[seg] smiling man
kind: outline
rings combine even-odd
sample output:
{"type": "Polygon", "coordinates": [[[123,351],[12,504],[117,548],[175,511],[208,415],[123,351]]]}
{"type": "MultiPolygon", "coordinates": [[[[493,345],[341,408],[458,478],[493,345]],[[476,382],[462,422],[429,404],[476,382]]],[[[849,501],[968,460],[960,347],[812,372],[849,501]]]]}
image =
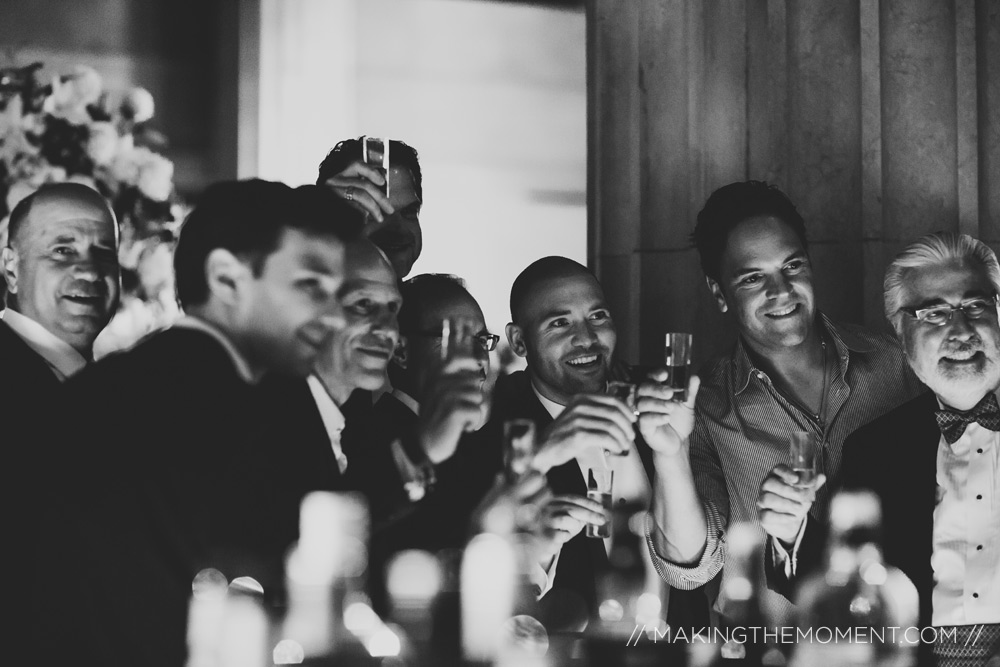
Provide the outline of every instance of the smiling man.
{"type": "MultiPolygon", "coordinates": [[[[32,590],[33,546],[39,523],[39,512],[54,465],[42,441],[54,417],[59,417],[58,401],[63,381],[81,371],[92,359],[93,342],[112,317],[119,297],[118,232],[116,220],[104,198],[91,188],[78,184],[64,183],[41,188],[20,202],[11,214],[7,246],[0,250],[2,273],[8,290],[7,307],[0,321],[0,434],[5,454],[1,516],[4,532],[20,541],[22,548],[4,550],[3,571],[23,573],[9,580],[8,594],[27,601],[32,590]]],[[[25,633],[23,613],[0,634],[14,650],[25,633]]],[[[65,434],[73,439],[80,423],[65,434]]]]}
{"type": "MultiPolygon", "coordinates": [[[[695,512],[689,503],[668,499],[655,505],[655,527],[650,536],[651,549],[665,579],[675,588],[692,589],[713,579],[725,563],[724,532],[731,522],[748,522],[756,526],[771,558],[791,577],[796,567],[795,547],[801,540],[810,506],[814,517],[824,518],[828,493],[822,481],[838,479],[843,440],[851,431],[915,396],[919,388],[893,337],[830,321],[817,309],[803,219],[789,199],[775,187],[757,180],[726,185],[713,193],[698,216],[693,236],[710,291],[721,312],[728,314],[739,335],[733,351],[707,364],[696,408],[697,420],[688,443],[690,467],[679,458],[670,476],[683,480],[692,474],[701,502],[695,512]],[[808,431],[822,449],[817,481],[798,487],[788,468],[790,431],[808,431]]],[[[762,593],[762,603],[776,615],[790,612],[789,599],[768,589],[762,593]]],[[[722,591],[714,605],[724,618],[727,612],[726,574],[723,570],[722,591]]]]}
{"type": "Polygon", "coordinates": [[[264,441],[268,405],[261,403],[257,383],[266,372],[306,377],[332,334],[346,325],[338,296],[344,277],[344,246],[360,231],[360,215],[324,188],[251,180],[210,185],[183,224],[174,258],[177,292],[186,316],[171,328],[152,335],[128,351],[107,356],[66,383],[62,418],[83,433],[74,439],[61,432],[47,443],[61,471],[45,489],[54,495],[38,552],[40,571],[59,577],[38,576],[32,601],[38,651],[43,663],[183,665],[187,611],[195,575],[211,566],[229,578],[252,575],[270,591],[280,582],[281,558],[288,545],[267,520],[272,489],[284,483],[270,463],[278,443],[264,441]],[[46,641],[54,633],[66,641],[46,641]]]}
{"type": "Polygon", "coordinates": [[[540,618],[549,629],[581,629],[596,610],[597,580],[608,564],[606,546],[601,539],[587,538],[582,530],[588,523],[600,525],[607,519],[602,508],[586,499],[589,473],[606,478],[613,473],[613,501],[616,506],[624,504],[642,512],[652,496],[677,491],[689,498],[695,497],[695,491],[682,480],[667,487],[660,469],[674,458],[680,440],[690,434],[698,380],[693,377],[687,404],[671,401],[672,391],[659,383],[666,378],[665,370],[639,385],[637,415],[616,397],[604,395],[617,343],[616,327],[601,284],[588,268],[563,256],[542,257],[523,270],[515,280],[510,295],[511,320],[505,331],[513,352],[527,359],[527,368],[500,379],[497,384],[493,421],[499,423],[514,418],[534,420],[540,441],[532,466],[545,473],[555,498],[542,509],[543,536],[541,564],[549,576],[540,603],[540,618]]]}
{"type": "Polygon", "coordinates": [[[921,647],[927,653],[919,663],[944,665],[993,664],[1000,655],[1000,424],[1000,326],[997,309],[1000,269],[995,253],[983,243],[965,234],[936,233],[914,241],[889,264],[884,281],[884,308],[915,373],[931,390],[856,431],[845,441],[843,486],[874,489],[881,502],[885,559],[908,575],[919,592],[920,627],[939,626],[937,645],[921,647]]]}

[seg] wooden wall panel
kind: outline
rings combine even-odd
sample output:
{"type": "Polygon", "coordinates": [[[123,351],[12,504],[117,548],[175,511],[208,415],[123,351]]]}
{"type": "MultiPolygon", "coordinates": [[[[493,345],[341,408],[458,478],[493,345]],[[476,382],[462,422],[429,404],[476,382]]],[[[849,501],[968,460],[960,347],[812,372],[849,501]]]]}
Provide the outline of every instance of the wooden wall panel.
{"type": "MultiPolygon", "coordinates": [[[[633,26],[624,9],[639,7],[637,72],[621,71],[639,99],[638,130],[633,115],[606,112],[631,94],[616,88],[614,102],[603,98],[606,75],[592,77],[591,199],[600,202],[605,192],[638,195],[639,217],[602,203],[591,216],[592,237],[605,245],[614,233],[614,252],[600,245],[592,248],[595,267],[621,261],[622,252],[641,258],[616,271],[629,285],[608,290],[633,301],[623,310],[636,316],[641,325],[626,334],[636,337],[643,361],[657,360],[663,330],[690,327],[697,336],[696,357],[723,351],[732,337],[707,295],[696,255],[684,246],[699,210],[712,190],[735,180],[760,179],[776,183],[791,196],[808,223],[820,306],[836,318],[885,329],[881,291],[884,268],[896,252],[919,235],[942,228],[977,233],[990,243],[1000,244],[1000,4],[990,0],[862,0],[838,2],[819,0],[642,0],[627,3],[593,0],[589,4],[604,11],[602,40],[629,40],[633,26]],[[607,161],[607,132],[638,133],[640,149],[628,156],[623,149],[607,161]],[[613,4],[616,25],[607,22],[613,4]]],[[[587,58],[594,63],[622,63],[622,42],[602,51],[593,40],[587,58]]]]}
{"type": "Polygon", "coordinates": [[[908,240],[938,229],[956,229],[958,223],[955,35],[954,4],[937,0],[880,0],[880,15],[882,106],[883,211],[884,221],[883,233],[886,238],[908,240]]]}

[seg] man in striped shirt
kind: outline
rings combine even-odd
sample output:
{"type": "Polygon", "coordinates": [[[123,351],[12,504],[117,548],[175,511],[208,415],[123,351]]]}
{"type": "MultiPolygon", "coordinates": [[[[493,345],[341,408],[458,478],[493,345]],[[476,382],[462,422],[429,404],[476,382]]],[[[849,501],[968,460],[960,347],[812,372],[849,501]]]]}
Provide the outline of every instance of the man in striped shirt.
{"type": "MultiPolygon", "coordinates": [[[[704,367],[696,408],[696,424],[688,442],[689,462],[677,459],[673,474],[679,478],[693,477],[701,501],[699,513],[684,510],[690,505],[665,496],[654,499],[650,549],[663,578],[675,588],[691,590],[714,579],[725,563],[725,531],[730,522],[749,522],[759,530],[762,549],[791,576],[795,568],[794,550],[801,539],[807,511],[824,518],[828,494],[823,484],[838,477],[843,441],[852,431],[916,395],[920,386],[907,366],[899,346],[891,336],[833,322],[816,309],[803,218],[780,190],[761,181],[729,184],[713,193],[700,213],[693,236],[710,291],[721,311],[730,315],[740,335],[733,350],[704,367]],[[779,465],[788,463],[790,431],[810,431],[822,445],[815,482],[798,486],[779,465]]],[[[765,612],[778,618],[792,610],[790,601],[773,590],[761,590],[760,600],[765,612]]],[[[726,574],[724,570],[714,610],[727,618],[726,574]]]]}

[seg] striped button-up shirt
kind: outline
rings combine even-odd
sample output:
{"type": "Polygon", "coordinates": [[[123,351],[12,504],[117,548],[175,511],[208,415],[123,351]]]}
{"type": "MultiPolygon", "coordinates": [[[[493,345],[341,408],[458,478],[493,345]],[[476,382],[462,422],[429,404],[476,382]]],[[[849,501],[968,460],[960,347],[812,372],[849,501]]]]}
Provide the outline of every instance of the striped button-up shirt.
{"type": "MultiPolygon", "coordinates": [[[[700,562],[690,566],[678,566],[653,553],[663,578],[675,588],[692,589],[711,580],[721,570],[725,588],[725,529],[730,521],[749,522],[758,527],[762,551],[767,543],[766,536],[759,523],[756,504],[762,481],[776,465],[789,462],[789,431],[810,431],[823,441],[818,473],[826,474],[828,482],[820,491],[810,513],[825,523],[830,487],[836,488],[843,442],[851,432],[920,393],[924,389],[907,365],[897,341],[888,334],[875,333],[853,325],[835,324],[821,314],[825,340],[834,342],[838,361],[828,390],[826,419],[822,423],[778,391],[767,374],[755,367],[740,340],[730,355],[707,364],[696,403],[696,423],[690,439],[690,454],[695,483],[704,506],[709,530],[708,542],[700,562]]],[[[792,607],[788,600],[772,590],[761,590],[761,606],[775,618],[786,618],[792,607]]],[[[727,602],[721,594],[714,609],[725,617],[727,602]]]]}

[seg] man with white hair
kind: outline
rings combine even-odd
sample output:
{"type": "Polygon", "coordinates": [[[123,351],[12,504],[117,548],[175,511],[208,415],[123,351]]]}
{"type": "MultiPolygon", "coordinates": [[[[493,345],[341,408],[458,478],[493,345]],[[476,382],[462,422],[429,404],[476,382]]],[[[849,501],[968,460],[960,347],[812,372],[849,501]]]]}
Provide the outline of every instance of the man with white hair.
{"type": "Polygon", "coordinates": [[[1000,408],[996,399],[1000,380],[1000,324],[997,311],[1000,271],[995,253],[981,242],[966,235],[936,232],[912,243],[897,256],[887,270],[884,282],[885,312],[903,346],[909,366],[930,390],[854,432],[845,442],[842,477],[845,488],[870,488],[880,497],[883,513],[883,542],[886,560],[908,574],[920,594],[920,626],[949,626],[933,649],[938,665],[983,664],[1000,652],[1000,408]]]}

